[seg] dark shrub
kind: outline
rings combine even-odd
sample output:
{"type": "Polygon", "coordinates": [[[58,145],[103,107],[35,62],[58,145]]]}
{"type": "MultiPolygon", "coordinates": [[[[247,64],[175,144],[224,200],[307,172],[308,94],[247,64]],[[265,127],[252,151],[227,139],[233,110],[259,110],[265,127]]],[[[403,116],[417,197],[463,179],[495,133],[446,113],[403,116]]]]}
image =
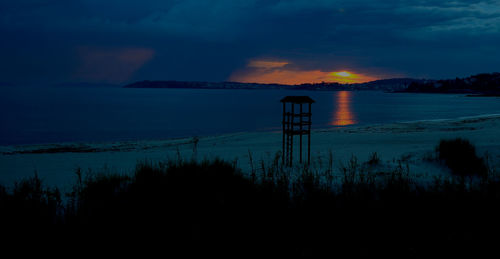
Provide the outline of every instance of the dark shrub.
{"type": "MultiPolygon", "coordinates": [[[[235,256],[242,255],[290,257],[300,255],[332,256],[352,258],[380,256],[384,258],[425,258],[431,255],[447,258],[482,258],[498,252],[496,248],[500,238],[495,234],[500,232],[500,179],[494,176],[471,182],[471,188],[463,188],[463,179],[436,179],[435,183],[427,187],[410,176],[408,167],[401,164],[392,172],[380,172],[368,175],[353,155],[348,165],[340,168],[342,175],[335,178],[329,165],[328,169],[304,167],[295,172],[299,174],[294,179],[287,174],[288,168],[262,165],[262,174],[255,180],[248,178],[232,163],[216,160],[199,162],[178,160],[165,163],[140,162],[133,176],[113,174],[95,175],[81,178],[81,170],[77,171],[78,181],[61,211],[63,220],[57,221],[57,193],[44,187],[37,177],[17,183],[11,191],[0,186],[0,224],[14,226],[16,232],[22,233],[23,239],[12,240],[28,247],[25,241],[30,236],[44,235],[35,241],[66,247],[94,252],[128,253],[138,251],[152,254],[205,256],[209,254],[235,256]],[[62,223],[45,231],[19,231],[19,226],[30,224],[62,223]],[[58,239],[45,237],[52,232],[58,235],[58,239]],[[59,227],[64,230],[61,236],[57,231],[59,227]]],[[[474,148],[466,140],[443,141],[438,149],[443,161],[482,161],[475,156],[474,148]],[[462,158],[453,153],[461,150],[460,154],[469,154],[462,158]]],[[[467,172],[478,172],[473,165],[467,172]]],[[[4,230],[2,225],[2,234],[12,239],[4,230]]]]}
{"type": "Polygon", "coordinates": [[[475,148],[469,141],[465,139],[458,138],[451,140],[441,140],[439,145],[436,149],[438,156],[439,160],[443,161],[450,170],[455,174],[461,176],[469,176],[474,175],[485,176],[487,173],[487,169],[483,160],[484,159],[477,157],[475,148]]]}
{"type": "Polygon", "coordinates": [[[34,225],[43,225],[59,223],[60,220],[59,213],[62,208],[60,191],[56,188],[49,188],[44,186],[41,179],[36,174],[32,177],[27,178],[15,183],[14,187],[11,192],[7,192],[6,187],[0,186],[0,222],[7,222],[12,226],[20,224],[25,226],[34,225]]]}
{"type": "MultiPolygon", "coordinates": [[[[99,174],[88,178],[76,187],[72,194],[70,206],[72,214],[67,220],[73,223],[101,224],[116,226],[132,222],[143,224],[167,225],[175,222],[175,227],[180,228],[179,232],[189,233],[192,222],[200,221],[201,215],[224,215],[219,211],[228,210],[236,210],[258,204],[254,200],[256,196],[256,189],[248,179],[244,178],[239,169],[228,163],[219,160],[199,162],[182,162],[163,164],[156,164],[145,162],[138,164],[135,175],[131,177],[113,174],[99,174]]],[[[170,233],[175,232],[170,228],[170,233]]]]}
{"type": "Polygon", "coordinates": [[[130,180],[130,177],[117,174],[100,174],[96,175],[88,175],[86,179],[81,181],[74,187],[74,191],[69,195],[70,199],[66,220],[70,223],[83,223],[92,223],[96,221],[108,223],[113,222],[119,223],[119,219],[123,218],[123,212],[124,202],[122,197],[130,180]],[[80,217],[74,218],[75,214],[80,217]]]}

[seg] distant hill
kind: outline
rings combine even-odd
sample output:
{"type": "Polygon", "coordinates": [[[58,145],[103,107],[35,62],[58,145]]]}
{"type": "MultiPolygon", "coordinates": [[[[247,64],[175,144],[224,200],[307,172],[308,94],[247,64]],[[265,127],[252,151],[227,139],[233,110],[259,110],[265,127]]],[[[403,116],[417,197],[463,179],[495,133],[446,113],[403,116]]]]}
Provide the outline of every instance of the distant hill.
{"type": "Polygon", "coordinates": [[[404,78],[384,79],[364,83],[350,84],[344,84],[327,82],[295,85],[268,84],[229,82],[208,82],[186,81],[142,81],[123,86],[127,88],[173,88],[196,89],[274,89],[301,90],[333,91],[342,90],[350,90],[357,91],[372,90],[390,92],[432,93],[466,93],[489,96],[500,96],[500,73],[485,74],[472,75],[466,78],[461,78],[442,80],[435,80],[404,78]]]}
{"type": "Polygon", "coordinates": [[[198,89],[262,89],[263,87],[271,89],[277,89],[288,86],[276,84],[262,84],[250,83],[228,82],[209,82],[187,81],[153,81],[145,80],[126,85],[125,88],[175,88],[198,89]]]}
{"type": "Polygon", "coordinates": [[[391,92],[396,91],[401,91],[407,89],[410,84],[415,83],[423,83],[429,80],[423,79],[401,78],[394,78],[392,79],[387,79],[377,80],[359,84],[355,84],[352,86],[358,90],[375,90],[391,92]]]}
{"type": "Polygon", "coordinates": [[[483,73],[464,78],[460,78],[443,80],[436,80],[421,82],[413,82],[402,92],[427,93],[467,93],[486,96],[500,96],[500,73],[483,73]]]}
{"type": "Polygon", "coordinates": [[[406,89],[412,82],[424,82],[425,80],[405,78],[398,79],[387,79],[358,84],[345,84],[325,82],[320,83],[293,85],[271,84],[245,83],[233,82],[208,82],[186,81],[140,81],[124,86],[126,88],[173,88],[196,89],[277,89],[300,90],[321,90],[325,91],[348,90],[368,90],[391,91],[400,91],[406,89]]]}
{"type": "Polygon", "coordinates": [[[98,83],[58,83],[56,84],[52,84],[48,86],[59,88],[104,88],[117,87],[121,87],[121,86],[116,84],[98,83]]]}

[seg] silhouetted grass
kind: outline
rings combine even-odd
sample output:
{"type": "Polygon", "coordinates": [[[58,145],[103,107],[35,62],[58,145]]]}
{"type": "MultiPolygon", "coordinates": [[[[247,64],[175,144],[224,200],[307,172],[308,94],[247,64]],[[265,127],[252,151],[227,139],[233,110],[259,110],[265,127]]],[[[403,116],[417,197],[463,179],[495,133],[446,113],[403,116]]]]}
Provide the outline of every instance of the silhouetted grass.
{"type": "Polygon", "coordinates": [[[500,179],[491,170],[479,181],[464,181],[464,177],[438,178],[431,184],[420,183],[411,177],[408,165],[401,161],[398,167],[388,172],[371,171],[373,165],[382,163],[375,154],[364,164],[354,156],[345,164],[334,168],[333,157],[309,166],[301,165],[291,168],[283,166],[278,152],[272,160],[255,162],[252,158],[250,175],[245,175],[232,163],[219,160],[196,162],[179,159],[158,163],[145,161],[138,164],[134,174],[130,176],[109,173],[85,176],[77,169],[78,179],[66,203],[62,204],[57,190],[45,188],[37,176],[16,184],[12,191],[0,186],[0,207],[3,212],[2,224],[42,223],[72,229],[72,238],[79,235],[79,231],[90,232],[99,240],[115,239],[123,242],[120,249],[154,244],[164,254],[182,253],[203,255],[207,254],[288,256],[307,255],[335,255],[344,257],[375,256],[413,258],[468,256],[480,257],[489,253],[497,253],[494,245],[498,242],[500,207],[500,179]]]}
{"type": "Polygon", "coordinates": [[[0,186],[0,207],[1,215],[0,220],[6,225],[18,223],[29,226],[34,225],[47,225],[60,223],[61,216],[63,212],[63,207],[59,190],[56,188],[49,188],[44,186],[40,178],[36,174],[32,177],[16,182],[11,192],[8,192],[5,187],[0,186]]]}
{"type": "Polygon", "coordinates": [[[373,152],[370,156],[369,161],[368,159],[367,164],[371,165],[373,165],[371,166],[380,164],[381,161],[379,157],[378,156],[377,152],[373,152]]]}
{"type": "Polygon", "coordinates": [[[444,162],[450,169],[454,174],[461,176],[470,176],[472,175],[485,176],[487,172],[487,168],[485,164],[483,159],[477,156],[475,148],[468,140],[458,138],[451,140],[441,140],[436,150],[438,154],[438,158],[444,162]]]}

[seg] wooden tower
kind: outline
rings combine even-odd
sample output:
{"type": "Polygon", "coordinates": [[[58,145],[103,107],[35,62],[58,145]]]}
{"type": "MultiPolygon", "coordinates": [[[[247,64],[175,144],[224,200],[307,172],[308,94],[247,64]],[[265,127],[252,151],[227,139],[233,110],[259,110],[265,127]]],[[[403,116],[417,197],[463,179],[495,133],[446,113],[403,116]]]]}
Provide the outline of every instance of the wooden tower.
{"type": "Polygon", "coordinates": [[[311,125],[311,106],[315,101],[307,96],[286,96],[281,101],[283,104],[283,117],[282,121],[283,133],[283,145],[282,149],[283,153],[282,160],[284,165],[292,166],[293,160],[293,152],[294,136],[298,135],[300,144],[299,149],[299,160],[301,164],[303,160],[303,154],[302,145],[303,135],[307,135],[308,144],[307,145],[307,163],[310,164],[310,147],[311,139],[310,141],[311,125]],[[303,104],[308,104],[308,109],[306,112],[303,108],[303,104]],[[297,104],[299,109],[295,109],[297,104]]]}

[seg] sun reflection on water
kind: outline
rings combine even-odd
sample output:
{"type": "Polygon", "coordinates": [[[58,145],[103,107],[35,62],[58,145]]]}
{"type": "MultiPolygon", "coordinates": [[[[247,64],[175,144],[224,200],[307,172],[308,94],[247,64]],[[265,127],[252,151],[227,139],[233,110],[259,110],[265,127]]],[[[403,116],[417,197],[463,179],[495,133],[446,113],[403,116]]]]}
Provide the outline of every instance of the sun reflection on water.
{"type": "Polygon", "coordinates": [[[333,117],[329,125],[338,126],[345,126],[355,124],[357,123],[356,119],[351,106],[352,92],[348,91],[338,91],[335,98],[336,105],[336,109],[333,113],[333,117]]]}

